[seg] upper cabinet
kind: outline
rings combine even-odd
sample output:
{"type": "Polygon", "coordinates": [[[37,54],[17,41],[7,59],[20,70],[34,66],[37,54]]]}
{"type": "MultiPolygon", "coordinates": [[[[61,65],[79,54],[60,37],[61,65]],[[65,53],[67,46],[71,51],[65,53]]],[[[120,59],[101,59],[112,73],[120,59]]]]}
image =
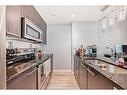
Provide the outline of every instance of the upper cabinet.
{"type": "Polygon", "coordinates": [[[28,19],[29,20],[39,28],[41,29],[43,33],[42,32],[43,36],[43,41],[42,43],[46,44],[46,31],[47,29],[46,24],[45,22],[34,7],[35,6],[30,5],[26,5],[20,6],[22,5],[18,5],[16,6],[6,6],[6,15],[7,13],[6,18],[6,22],[7,26],[6,28],[7,30],[7,34],[9,34],[17,37],[21,37],[21,17],[24,17],[28,19]]]}
{"type": "Polygon", "coordinates": [[[21,37],[21,8],[22,10],[21,6],[7,6],[6,9],[6,30],[7,34],[12,35],[17,37],[21,37]]]}
{"type": "Polygon", "coordinates": [[[35,9],[32,5],[25,5],[23,6],[22,7],[22,17],[24,17],[28,19],[33,23],[35,24],[36,20],[36,17],[35,17],[37,13],[35,9]]]}

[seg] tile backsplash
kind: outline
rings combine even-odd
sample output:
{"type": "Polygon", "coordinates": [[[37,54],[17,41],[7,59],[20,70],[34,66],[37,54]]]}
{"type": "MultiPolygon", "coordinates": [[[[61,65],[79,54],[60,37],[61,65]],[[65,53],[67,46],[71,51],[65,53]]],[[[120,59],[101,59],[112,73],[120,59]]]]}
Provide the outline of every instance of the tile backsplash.
{"type": "Polygon", "coordinates": [[[11,37],[7,37],[6,40],[6,48],[9,48],[9,43],[11,43],[13,48],[42,48],[42,45],[38,44],[31,43],[29,42],[21,41],[14,39],[9,38],[11,37]]]}

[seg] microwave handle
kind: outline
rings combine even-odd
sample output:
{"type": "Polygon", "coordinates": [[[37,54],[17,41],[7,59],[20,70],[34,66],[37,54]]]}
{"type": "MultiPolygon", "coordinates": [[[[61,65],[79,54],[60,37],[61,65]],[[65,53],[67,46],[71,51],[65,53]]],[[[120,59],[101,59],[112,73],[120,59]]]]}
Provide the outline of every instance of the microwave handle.
{"type": "Polygon", "coordinates": [[[41,38],[39,39],[43,40],[43,31],[39,34],[42,34],[40,36],[41,38]]]}

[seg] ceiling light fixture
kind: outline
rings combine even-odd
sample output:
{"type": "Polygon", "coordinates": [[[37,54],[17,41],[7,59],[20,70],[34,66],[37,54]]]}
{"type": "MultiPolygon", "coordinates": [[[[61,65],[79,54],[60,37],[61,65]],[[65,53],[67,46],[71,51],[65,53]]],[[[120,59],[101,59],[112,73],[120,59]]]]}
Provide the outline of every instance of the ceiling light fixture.
{"type": "Polygon", "coordinates": [[[77,15],[74,13],[73,12],[72,17],[75,17],[77,15]]]}

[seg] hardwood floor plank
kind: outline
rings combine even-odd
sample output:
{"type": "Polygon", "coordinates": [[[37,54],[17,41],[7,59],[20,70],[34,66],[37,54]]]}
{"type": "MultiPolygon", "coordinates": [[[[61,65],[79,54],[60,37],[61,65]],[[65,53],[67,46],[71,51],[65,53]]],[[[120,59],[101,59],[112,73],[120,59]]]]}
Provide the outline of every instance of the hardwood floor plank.
{"type": "Polygon", "coordinates": [[[52,76],[51,82],[50,80],[48,87],[47,86],[47,90],[76,90],[77,89],[78,91],[79,87],[77,83],[73,73],[71,72],[54,72],[52,76]]]}

